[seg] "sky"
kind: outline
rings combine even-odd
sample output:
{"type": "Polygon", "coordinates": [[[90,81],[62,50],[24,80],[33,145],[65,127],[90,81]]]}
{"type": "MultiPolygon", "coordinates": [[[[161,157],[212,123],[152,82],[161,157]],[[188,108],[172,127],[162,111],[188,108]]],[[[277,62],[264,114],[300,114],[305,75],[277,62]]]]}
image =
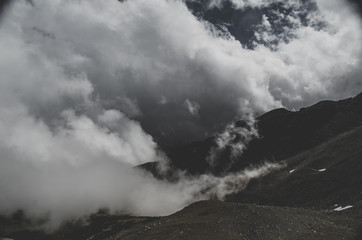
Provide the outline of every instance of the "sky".
{"type": "MultiPolygon", "coordinates": [[[[219,188],[228,176],[222,179],[204,175],[198,178],[183,177],[181,181],[173,184],[161,182],[133,167],[151,161],[167,162],[167,158],[162,152],[162,145],[188,143],[218,133],[224,134],[232,122],[238,119],[250,119],[272,109],[282,107],[295,110],[323,99],[339,99],[351,97],[361,92],[362,26],[357,10],[346,1],[336,0],[299,1],[233,0],[228,3],[234,11],[243,16],[252,13],[260,14],[245,24],[241,23],[241,33],[249,32],[247,39],[234,36],[227,22],[213,23],[186,6],[197,0],[182,1],[176,0],[102,0],[35,0],[31,1],[15,0],[0,4],[0,173],[0,212],[10,212],[22,207],[31,215],[40,216],[48,213],[56,224],[68,217],[82,216],[105,206],[113,210],[136,214],[157,215],[171,213],[198,199],[204,199],[210,195],[199,196],[197,192],[211,184],[222,197],[225,189],[219,188]]],[[[216,11],[225,7],[226,2],[221,0],[203,0],[204,11],[216,11]]],[[[267,165],[250,171],[261,175],[278,166],[267,165]]],[[[240,187],[250,179],[250,173],[243,172],[231,179],[243,179],[240,187]]]]}

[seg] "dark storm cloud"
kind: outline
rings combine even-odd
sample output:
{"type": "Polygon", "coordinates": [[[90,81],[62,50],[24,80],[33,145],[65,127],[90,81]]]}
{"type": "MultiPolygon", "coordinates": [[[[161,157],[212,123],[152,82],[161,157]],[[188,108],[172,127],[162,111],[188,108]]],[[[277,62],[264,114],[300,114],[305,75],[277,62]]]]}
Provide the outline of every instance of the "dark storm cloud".
{"type": "MultiPolygon", "coordinates": [[[[159,151],[154,137],[165,142],[190,142],[222,129],[235,118],[250,116],[277,107],[297,108],[324,98],[341,98],[360,92],[361,60],[361,22],[345,2],[321,0],[317,1],[320,12],[312,12],[308,17],[309,24],[302,23],[296,10],[289,16],[277,11],[275,18],[288,21],[288,41],[276,41],[280,33],[274,30],[272,19],[262,15],[253,35],[258,39],[252,49],[245,48],[226,31],[194,16],[182,1],[151,0],[113,1],[90,0],[86,1],[41,0],[33,1],[35,6],[19,0],[9,6],[1,23],[0,53],[0,183],[0,208],[2,212],[23,207],[31,214],[38,215],[50,210],[56,220],[92,212],[103,206],[136,214],[154,215],[171,213],[193,201],[208,197],[196,195],[206,187],[222,197],[226,192],[222,187],[225,181],[237,181],[240,188],[252,177],[261,175],[279,166],[267,165],[255,170],[221,178],[202,176],[198,178],[183,178],[176,184],[163,183],[132,168],[136,165],[151,161],[166,161],[159,151]],[[313,26],[316,22],[326,22],[322,30],[313,26]],[[37,207],[28,205],[38,201],[37,207]],[[25,190],[14,192],[13,188],[25,190]]],[[[271,1],[261,0],[233,1],[231,5],[238,9],[268,7],[271,1]]],[[[229,142],[230,127],[220,134],[220,146],[229,142]]],[[[284,1],[292,7],[300,1],[284,1]]],[[[245,132],[246,139],[258,134],[245,132]]],[[[245,145],[236,145],[235,149],[243,149],[245,145]]],[[[215,6],[222,1],[214,1],[215,6]]]]}

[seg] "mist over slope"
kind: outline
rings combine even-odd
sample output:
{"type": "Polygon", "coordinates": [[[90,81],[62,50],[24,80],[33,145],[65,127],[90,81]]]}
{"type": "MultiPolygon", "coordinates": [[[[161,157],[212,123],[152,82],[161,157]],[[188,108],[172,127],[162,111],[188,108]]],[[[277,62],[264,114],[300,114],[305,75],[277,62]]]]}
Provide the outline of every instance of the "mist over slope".
{"type": "MultiPolygon", "coordinates": [[[[315,2],[292,0],[274,3],[270,1],[206,1],[209,11],[217,11],[227,4],[229,10],[246,17],[234,30],[227,27],[235,22],[218,23],[199,16],[190,6],[191,1],[142,0],[108,1],[15,0],[1,3],[0,38],[0,182],[0,213],[10,213],[22,207],[29,216],[49,216],[56,227],[65,219],[80,217],[94,212],[103,207],[130,214],[161,215],[172,213],[192,202],[218,195],[222,198],[230,190],[224,187],[226,182],[238,180],[241,188],[253,177],[262,175],[281,166],[271,165],[220,177],[209,175],[191,177],[180,174],[180,182],[168,183],[155,179],[149,174],[133,167],[151,161],[168,162],[159,146],[163,145],[188,142],[210,136],[224,129],[235,130],[229,123],[241,118],[251,127],[255,115],[277,107],[298,108],[324,98],[337,99],[358,94],[361,90],[362,27],[360,18],[347,2],[319,0],[315,2]],[[309,11],[302,10],[307,3],[313,6],[309,11]],[[247,16],[255,13],[258,17],[249,21],[247,16]]],[[[220,141],[229,143],[227,130],[220,141]]],[[[257,135],[256,131],[248,131],[248,140],[257,135]]]]}
{"type": "Polygon", "coordinates": [[[228,132],[229,144],[221,147],[217,144],[221,135],[217,135],[204,140],[169,149],[168,154],[175,167],[186,170],[192,173],[200,173],[211,172],[222,175],[228,172],[239,170],[251,165],[256,165],[265,162],[279,162],[292,156],[316,146],[340,134],[348,131],[362,125],[362,93],[354,97],[338,101],[323,101],[297,111],[289,111],[283,108],[273,110],[256,118],[256,122],[251,126],[246,125],[245,121],[239,121],[234,124],[235,128],[228,132]],[[250,128],[257,129],[258,134],[254,136],[246,141],[245,134],[250,132],[250,128]],[[242,151],[235,155],[233,153],[235,146],[243,146],[242,151]],[[210,162],[210,157],[213,157],[213,163],[210,162]],[[217,154],[213,149],[218,149],[217,154]]]}

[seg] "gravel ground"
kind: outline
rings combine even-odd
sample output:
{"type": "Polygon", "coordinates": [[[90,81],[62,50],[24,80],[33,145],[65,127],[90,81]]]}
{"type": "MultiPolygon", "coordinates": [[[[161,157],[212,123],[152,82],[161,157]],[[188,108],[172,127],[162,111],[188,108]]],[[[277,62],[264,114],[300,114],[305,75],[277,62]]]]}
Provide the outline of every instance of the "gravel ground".
{"type": "Polygon", "coordinates": [[[126,232],[121,232],[105,239],[112,240],[120,239],[124,240],[139,239],[149,240],[156,239],[160,240],[181,239],[206,239],[210,240],[215,239],[250,239],[255,240],[298,239],[303,240],[308,239],[312,240],[317,239],[335,240],[348,239],[358,239],[358,223],[349,219],[334,216],[330,216],[323,213],[292,208],[288,208],[264,206],[235,203],[228,203],[216,201],[204,201],[193,204],[181,211],[170,216],[157,219],[144,225],[136,226],[126,232]]]}

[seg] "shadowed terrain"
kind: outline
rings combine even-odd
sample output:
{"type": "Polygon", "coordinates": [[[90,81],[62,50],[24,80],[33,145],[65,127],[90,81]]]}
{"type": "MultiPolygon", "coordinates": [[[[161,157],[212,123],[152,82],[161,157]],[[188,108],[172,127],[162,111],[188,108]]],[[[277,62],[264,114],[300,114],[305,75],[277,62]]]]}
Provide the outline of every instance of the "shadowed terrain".
{"type": "Polygon", "coordinates": [[[358,216],[362,216],[362,178],[360,173],[362,172],[362,126],[342,134],[316,147],[285,160],[284,161],[287,167],[279,171],[257,180],[251,183],[245,191],[231,197],[235,201],[257,202],[261,204],[304,207],[318,209],[332,210],[339,206],[354,206],[349,210],[344,211],[347,214],[358,216]]]}

